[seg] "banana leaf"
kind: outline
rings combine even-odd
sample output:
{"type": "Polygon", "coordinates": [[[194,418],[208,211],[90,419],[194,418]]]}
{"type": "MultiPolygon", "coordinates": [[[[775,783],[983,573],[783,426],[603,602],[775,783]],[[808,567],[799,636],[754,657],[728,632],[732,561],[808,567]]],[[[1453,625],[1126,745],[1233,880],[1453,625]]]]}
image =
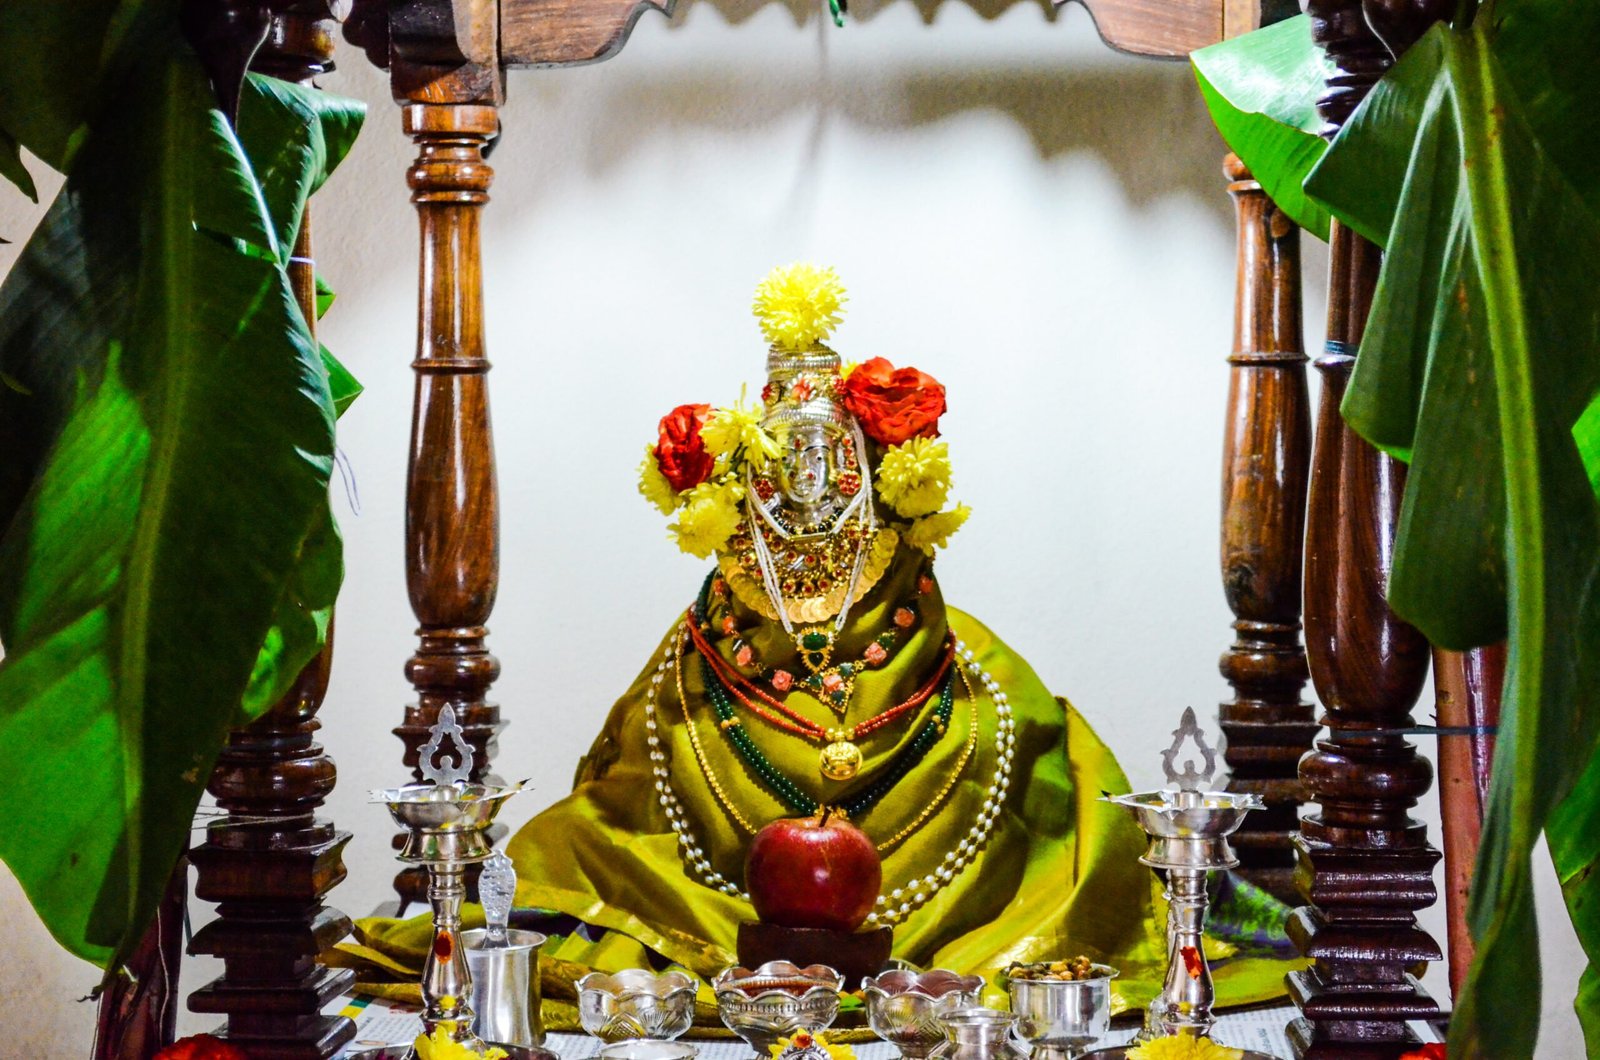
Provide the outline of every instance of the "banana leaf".
{"type": "Polygon", "coordinates": [[[1241,160],[1273,201],[1303,228],[1326,241],[1330,216],[1325,206],[1305,193],[1303,181],[1328,146],[1319,134],[1323,122],[1314,104],[1333,68],[1322,51],[1312,41],[1308,16],[1300,15],[1259,30],[1194,52],[1190,57],[1203,98],[1224,141],[1241,160]]]}
{"type": "MultiPolygon", "coordinates": [[[[52,934],[70,951],[110,968],[132,946],[156,905],[226,731],[247,711],[265,709],[321,642],[316,628],[338,585],[337,540],[327,506],[335,418],[329,371],[293,296],[284,267],[302,203],[348,147],[360,109],[305,93],[254,92],[241,130],[245,138],[291,136],[310,146],[278,155],[262,148],[265,182],[214,103],[205,76],[188,50],[147,33],[131,65],[101,64],[104,49],[73,75],[100,87],[97,99],[44,102],[56,125],[0,104],[0,125],[46,161],[67,168],[66,185],[0,289],[0,372],[17,383],[0,394],[0,642],[0,743],[15,765],[0,802],[0,851],[52,934]]],[[[86,26],[85,37],[100,43],[136,32],[121,23],[102,34],[86,26]]],[[[0,20],[38,14],[51,5],[11,5],[0,20]]],[[[26,71],[0,70],[0,100],[26,71]]],[[[43,95],[59,76],[46,70],[43,95]]]]}
{"type": "MultiPolygon", "coordinates": [[[[1514,77],[1498,58],[1501,48],[1524,65],[1539,53],[1525,42],[1504,46],[1517,20],[1495,17],[1540,6],[1528,0],[1485,8],[1468,28],[1436,27],[1407,53],[1351,118],[1306,183],[1338,218],[1386,245],[1386,257],[1343,415],[1367,439],[1411,461],[1388,594],[1392,607],[1443,647],[1463,648],[1508,636],[1510,648],[1491,792],[1468,914],[1479,952],[1451,1022],[1451,1057],[1532,1056],[1538,1028],[1540,965],[1530,872],[1532,847],[1546,826],[1570,910],[1589,954],[1596,954],[1596,783],[1590,779],[1600,728],[1600,602],[1591,590],[1600,578],[1600,508],[1588,475],[1597,454],[1582,451],[1575,430],[1600,388],[1600,223],[1531,123],[1559,113],[1548,101],[1536,116],[1523,102],[1514,77]]],[[[1596,1026],[1594,972],[1579,995],[1580,1015],[1592,1036],[1596,1026]]]]}

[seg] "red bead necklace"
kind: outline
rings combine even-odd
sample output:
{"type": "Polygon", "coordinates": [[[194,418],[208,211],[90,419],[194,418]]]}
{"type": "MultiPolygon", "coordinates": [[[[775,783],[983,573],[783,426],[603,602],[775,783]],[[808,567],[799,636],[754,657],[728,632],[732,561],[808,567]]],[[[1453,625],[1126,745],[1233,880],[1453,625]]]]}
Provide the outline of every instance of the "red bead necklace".
{"type": "Polygon", "coordinates": [[[685,624],[697,651],[707,660],[724,686],[745,706],[762,719],[787,732],[816,741],[842,738],[849,740],[859,739],[923,705],[934,693],[950,668],[954,655],[954,636],[948,635],[939,663],[931,677],[907,699],[843,731],[825,729],[767,693],[727,663],[702,634],[695,612],[692,607],[685,617],[685,624]],[[747,692],[784,715],[780,716],[752,701],[747,692]]]}

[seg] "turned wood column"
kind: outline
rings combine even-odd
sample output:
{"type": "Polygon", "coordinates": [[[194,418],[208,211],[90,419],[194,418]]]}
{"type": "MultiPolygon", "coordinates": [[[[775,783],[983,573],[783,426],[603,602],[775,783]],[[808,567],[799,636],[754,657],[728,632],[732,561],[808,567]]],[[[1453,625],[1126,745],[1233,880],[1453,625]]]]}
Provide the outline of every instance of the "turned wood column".
{"type": "MultiPolygon", "coordinates": [[[[1308,903],[1291,917],[1290,934],[1313,965],[1289,976],[1290,992],[1302,1015],[1289,1028],[1297,1057],[1393,1058],[1417,1045],[1405,1021],[1434,1017],[1439,1009],[1412,973],[1421,963],[1441,960],[1440,946],[1416,924],[1415,913],[1437,900],[1432,871],[1441,856],[1409,811],[1430,787],[1433,768],[1398,731],[1414,724],[1411,714],[1427,675],[1432,652],[1424,636],[1388,609],[1386,591],[1406,467],[1364,442],[1338,414],[1365,328],[1381,261],[1379,248],[1335,222],[1331,235],[1327,349],[1316,362],[1323,383],[1313,460],[1307,534],[1305,607],[1308,659],[1329,732],[1302,761],[1299,774],[1318,809],[1303,820],[1296,842],[1298,883],[1308,903]]],[[[1438,14],[1434,0],[1401,6],[1360,0],[1310,0],[1312,33],[1337,68],[1318,104],[1332,136],[1401,52],[1438,14]],[[1385,28],[1383,41],[1368,20],[1385,28]]]]}
{"type": "MultiPolygon", "coordinates": [[[[480,219],[493,172],[483,159],[483,148],[499,129],[494,105],[413,103],[403,108],[404,129],[416,142],[419,154],[407,175],[420,220],[421,250],[416,384],[407,491],[406,530],[407,584],[421,642],[405,667],[419,698],[406,708],[404,723],[394,730],[405,744],[404,761],[416,774],[419,749],[443,705],[450,704],[474,750],[474,778],[487,772],[502,723],[498,707],[485,698],[500,668],[485,642],[498,584],[498,497],[490,420],[480,260],[480,219]]],[[[414,868],[397,875],[396,888],[403,903],[422,900],[426,877],[414,868]]],[[[504,826],[497,825],[490,835],[504,835],[504,826]]]]}
{"type": "MultiPolygon", "coordinates": [[[[221,1032],[256,1060],[324,1060],[354,1038],[355,1024],[346,1017],[321,1016],[321,1010],[350,986],[354,972],[320,965],[317,956],[350,932],[350,918],[322,904],[324,896],[347,875],[341,855],[351,836],[316,814],[337,780],[334,763],[316,740],[317,716],[327,690],[334,646],[331,626],[327,646],[302,672],[286,696],[252,726],[231,733],[207,788],[229,816],[208,826],[205,842],[188,854],[197,871],[196,896],[218,904],[218,917],[195,933],[189,951],[222,958],[224,973],[188,998],[191,1011],[227,1016],[221,1032]]],[[[265,39],[250,68],[303,85],[330,68],[339,6],[338,0],[284,0],[273,5],[265,39]]],[[[309,209],[301,222],[288,271],[302,314],[315,334],[316,298],[309,209]]]]}
{"type": "Polygon", "coordinates": [[[1221,658],[1220,669],[1234,689],[1233,698],[1219,707],[1233,791],[1261,794],[1268,808],[1251,814],[1233,838],[1244,877],[1287,901],[1294,901],[1292,842],[1304,793],[1296,769],[1318,730],[1311,705],[1300,698],[1309,673],[1300,638],[1302,558],[1311,442],[1311,420],[1302,333],[1299,228],[1269,199],[1236,156],[1229,155],[1223,165],[1238,218],[1236,310],[1222,477],[1221,571],[1225,595],[1234,616],[1235,643],[1221,658]]]}
{"type": "Polygon", "coordinates": [[[1448,959],[1452,997],[1461,990],[1476,949],[1467,920],[1468,895],[1481,838],[1482,822],[1488,802],[1490,770],[1494,749],[1494,736],[1486,731],[1498,726],[1506,660],[1506,648],[1503,643],[1462,652],[1435,649],[1434,664],[1437,720],[1442,727],[1481,730],[1470,735],[1444,735],[1439,741],[1439,793],[1444,840],[1445,886],[1448,915],[1448,959]]]}

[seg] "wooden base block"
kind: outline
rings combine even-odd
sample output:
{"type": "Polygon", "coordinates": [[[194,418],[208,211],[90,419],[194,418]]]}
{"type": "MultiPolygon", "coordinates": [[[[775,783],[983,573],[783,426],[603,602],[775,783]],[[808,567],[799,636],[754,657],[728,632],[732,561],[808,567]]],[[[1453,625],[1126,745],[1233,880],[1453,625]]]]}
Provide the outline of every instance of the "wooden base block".
{"type": "Polygon", "coordinates": [[[839,971],[844,978],[846,991],[859,988],[861,979],[879,973],[890,959],[893,935],[891,927],[866,929],[851,933],[824,929],[796,928],[749,921],[740,923],[737,939],[737,955],[741,964],[753,968],[770,961],[785,960],[802,967],[822,963],[839,971]]]}

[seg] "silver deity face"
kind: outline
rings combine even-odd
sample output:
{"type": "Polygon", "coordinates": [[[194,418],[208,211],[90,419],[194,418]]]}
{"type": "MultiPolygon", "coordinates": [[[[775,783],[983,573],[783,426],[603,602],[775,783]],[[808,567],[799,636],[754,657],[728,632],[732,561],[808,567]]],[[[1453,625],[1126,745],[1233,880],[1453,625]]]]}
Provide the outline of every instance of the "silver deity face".
{"type": "Polygon", "coordinates": [[[861,480],[852,432],[835,423],[779,423],[772,432],[782,451],[772,466],[769,479],[757,483],[757,500],[771,517],[793,534],[803,535],[829,532],[860,490],[861,480]]]}

